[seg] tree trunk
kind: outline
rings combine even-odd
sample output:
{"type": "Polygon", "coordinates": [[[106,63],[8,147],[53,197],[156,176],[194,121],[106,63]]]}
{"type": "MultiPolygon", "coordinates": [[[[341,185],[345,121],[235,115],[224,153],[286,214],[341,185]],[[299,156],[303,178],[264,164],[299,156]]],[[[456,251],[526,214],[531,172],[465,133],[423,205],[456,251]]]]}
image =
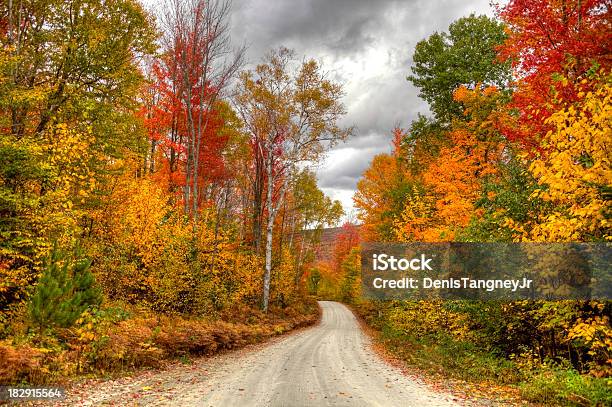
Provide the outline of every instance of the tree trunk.
{"type": "Polygon", "coordinates": [[[271,275],[272,257],[273,226],[273,222],[272,218],[270,218],[267,225],[266,234],[266,249],[265,268],[264,281],[263,304],[263,310],[267,312],[269,304],[271,275]]]}
{"type": "Polygon", "coordinates": [[[261,254],[261,244],[263,208],[263,195],[264,173],[268,168],[264,169],[264,160],[260,145],[258,140],[255,149],[255,162],[253,190],[253,203],[252,224],[253,246],[257,254],[261,254]]]}
{"type": "Polygon", "coordinates": [[[148,169],[150,174],[153,174],[155,170],[155,158],[156,146],[157,142],[155,140],[151,140],[151,144],[149,162],[149,167],[148,169]]]}
{"type": "Polygon", "coordinates": [[[274,183],[272,171],[272,156],[270,153],[266,160],[266,170],[268,178],[267,193],[268,221],[267,223],[266,234],[265,265],[263,296],[263,303],[262,307],[265,312],[267,312],[269,304],[272,258],[273,228],[275,211],[274,211],[272,199],[274,183]]]}
{"type": "Polygon", "coordinates": [[[184,210],[186,215],[189,215],[191,207],[190,202],[190,197],[192,199],[191,180],[194,162],[195,136],[195,126],[193,118],[191,85],[188,68],[187,59],[183,52],[181,56],[182,57],[183,83],[184,91],[183,98],[187,115],[187,122],[188,146],[185,178],[184,199],[184,210]]]}

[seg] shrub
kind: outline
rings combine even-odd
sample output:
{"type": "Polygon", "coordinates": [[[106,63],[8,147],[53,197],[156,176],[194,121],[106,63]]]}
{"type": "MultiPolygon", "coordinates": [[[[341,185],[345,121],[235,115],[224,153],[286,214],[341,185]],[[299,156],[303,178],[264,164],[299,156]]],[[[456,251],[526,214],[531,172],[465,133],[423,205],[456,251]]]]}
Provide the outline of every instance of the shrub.
{"type": "Polygon", "coordinates": [[[579,373],[572,369],[566,369],[559,367],[549,367],[540,369],[534,372],[528,379],[519,385],[522,397],[529,401],[537,402],[546,405],[602,406],[606,406],[612,405],[612,392],[606,379],[590,377],[579,373]]]}

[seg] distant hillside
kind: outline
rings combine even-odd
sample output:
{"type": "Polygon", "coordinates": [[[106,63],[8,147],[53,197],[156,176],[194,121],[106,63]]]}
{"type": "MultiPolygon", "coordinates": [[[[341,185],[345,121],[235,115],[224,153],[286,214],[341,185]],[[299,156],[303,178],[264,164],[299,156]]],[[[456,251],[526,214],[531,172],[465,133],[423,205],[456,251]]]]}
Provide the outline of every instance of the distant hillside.
{"type": "Polygon", "coordinates": [[[343,227],[334,227],[332,228],[326,228],[322,229],[320,238],[320,242],[316,246],[315,250],[316,256],[316,261],[328,261],[333,259],[334,251],[335,244],[338,239],[339,235],[342,233],[343,227]]]}

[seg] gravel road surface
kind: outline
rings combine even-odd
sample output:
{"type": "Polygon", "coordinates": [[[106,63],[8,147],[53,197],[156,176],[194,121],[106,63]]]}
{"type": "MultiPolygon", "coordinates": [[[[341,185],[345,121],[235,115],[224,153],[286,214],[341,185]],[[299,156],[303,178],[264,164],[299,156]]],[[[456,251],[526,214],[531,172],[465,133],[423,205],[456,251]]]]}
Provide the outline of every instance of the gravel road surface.
{"type": "Polygon", "coordinates": [[[396,368],[389,365],[370,349],[369,341],[360,328],[352,312],[340,303],[322,301],[323,320],[316,326],[286,336],[253,350],[231,352],[210,358],[199,359],[191,365],[178,365],[164,371],[150,372],[132,378],[101,382],[70,397],[66,402],[72,405],[115,405],[230,406],[273,406],[277,407],[328,406],[454,406],[453,395],[436,392],[418,380],[404,375],[396,368]]]}

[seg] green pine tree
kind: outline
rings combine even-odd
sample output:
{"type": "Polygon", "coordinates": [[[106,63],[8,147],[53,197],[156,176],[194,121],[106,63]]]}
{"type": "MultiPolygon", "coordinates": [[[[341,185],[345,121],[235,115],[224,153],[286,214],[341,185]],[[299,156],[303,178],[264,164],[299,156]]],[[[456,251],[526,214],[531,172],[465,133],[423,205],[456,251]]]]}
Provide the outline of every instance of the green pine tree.
{"type": "Polygon", "coordinates": [[[100,290],[95,285],[95,279],[90,270],[91,262],[87,259],[83,258],[80,250],[76,249],[73,256],[68,256],[62,253],[55,245],[46,263],[44,271],[37,285],[29,305],[29,311],[32,322],[38,327],[41,333],[44,328],[61,327],[70,327],[88,307],[100,304],[102,299],[100,290]]]}

